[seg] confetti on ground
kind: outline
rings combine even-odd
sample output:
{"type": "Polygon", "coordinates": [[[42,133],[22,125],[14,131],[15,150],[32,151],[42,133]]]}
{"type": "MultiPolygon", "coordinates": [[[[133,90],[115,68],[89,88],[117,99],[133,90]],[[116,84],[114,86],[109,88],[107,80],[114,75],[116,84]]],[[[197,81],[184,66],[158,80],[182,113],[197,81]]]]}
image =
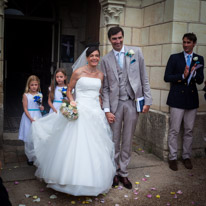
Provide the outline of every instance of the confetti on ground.
{"type": "Polygon", "coordinates": [[[152,189],[151,187],[151,191],[155,191],[157,189],[153,187],[152,189]]]}
{"type": "Polygon", "coordinates": [[[17,205],[20,206],[25,206],[27,205],[21,204],[17,205]]]}
{"type": "Polygon", "coordinates": [[[142,178],[142,181],[147,181],[147,179],[146,178],[142,178]]]}
{"type": "Polygon", "coordinates": [[[136,188],[133,189],[138,190],[140,189],[136,187],[136,188]]]}
{"type": "Polygon", "coordinates": [[[133,198],[136,200],[139,198],[137,197],[133,198]]]}
{"type": "Polygon", "coordinates": [[[20,166],[14,166],[13,168],[15,169],[19,167],[20,166]]]}
{"type": "Polygon", "coordinates": [[[57,197],[57,196],[53,194],[53,195],[50,196],[50,199],[56,199],[57,197]]]}
{"type": "Polygon", "coordinates": [[[120,186],[116,189],[121,190],[124,188],[121,186],[120,186]]]}
{"type": "Polygon", "coordinates": [[[27,198],[31,197],[31,195],[29,194],[25,194],[26,199],[27,198]]]}
{"type": "Polygon", "coordinates": [[[160,198],[160,195],[156,195],[156,198],[160,198]]]}
{"type": "Polygon", "coordinates": [[[97,201],[100,199],[96,198],[94,199],[97,201]]]}
{"type": "Polygon", "coordinates": [[[149,178],[151,176],[149,175],[145,175],[145,177],[149,178]]]}
{"type": "Polygon", "coordinates": [[[138,195],[138,192],[134,192],[135,195],[138,195]]]}
{"type": "Polygon", "coordinates": [[[144,152],[144,150],[143,150],[140,152],[144,152]]]}
{"type": "Polygon", "coordinates": [[[40,202],[40,198],[36,198],[38,199],[34,199],[33,202],[40,202]]]}
{"type": "Polygon", "coordinates": [[[141,184],[139,182],[135,182],[135,184],[141,184]]]}
{"type": "Polygon", "coordinates": [[[147,195],[148,198],[152,198],[152,195],[150,194],[147,195]]]}
{"type": "Polygon", "coordinates": [[[17,185],[20,183],[17,181],[15,181],[14,184],[17,185]]]}
{"type": "Polygon", "coordinates": [[[49,204],[51,204],[50,200],[48,203],[49,204]]]}
{"type": "Polygon", "coordinates": [[[125,198],[129,197],[127,196],[129,195],[124,195],[125,198]]]}
{"type": "Polygon", "coordinates": [[[121,206],[119,204],[115,204],[115,206],[121,206]]]}
{"type": "Polygon", "coordinates": [[[43,192],[45,190],[42,188],[41,187],[40,192],[43,192]]]}
{"type": "Polygon", "coordinates": [[[172,195],[173,195],[176,193],[174,192],[169,193],[172,195]]]}
{"type": "Polygon", "coordinates": [[[88,202],[92,202],[92,199],[91,198],[87,198],[86,201],[88,202]]]}
{"type": "Polygon", "coordinates": [[[103,203],[105,202],[104,199],[101,199],[100,202],[103,203]]]}
{"type": "Polygon", "coordinates": [[[33,196],[33,199],[37,199],[39,197],[37,196],[33,196]]]}
{"type": "Polygon", "coordinates": [[[76,204],[76,202],[75,201],[71,201],[71,204],[76,204]]]}
{"type": "Polygon", "coordinates": [[[143,149],[139,148],[137,149],[140,151],[143,149]]]}
{"type": "Polygon", "coordinates": [[[175,200],[177,197],[176,193],[174,196],[175,200]]]}
{"type": "Polygon", "coordinates": [[[179,191],[178,189],[177,194],[183,194],[183,193],[180,189],[179,191]]]}
{"type": "Polygon", "coordinates": [[[165,204],[168,206],[170,206],[170,203],[165,204]]]}

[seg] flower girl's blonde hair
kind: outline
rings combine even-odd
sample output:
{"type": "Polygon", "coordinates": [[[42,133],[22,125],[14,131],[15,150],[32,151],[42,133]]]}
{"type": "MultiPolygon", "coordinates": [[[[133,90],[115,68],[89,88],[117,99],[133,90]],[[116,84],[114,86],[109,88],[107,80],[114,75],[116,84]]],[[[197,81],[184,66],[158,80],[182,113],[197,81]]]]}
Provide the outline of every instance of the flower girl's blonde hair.
{"type": "Polygon", "coordinates": [[[28,77],[25,89],[25,93],[28,93],[29,91],[29,86],[32,81],[37,81],[38,83],[38,90],[36,91],[40,92],[41,88],[40,90],[40,80],[37,76],[33,75],[32,75],[28,77]]]}

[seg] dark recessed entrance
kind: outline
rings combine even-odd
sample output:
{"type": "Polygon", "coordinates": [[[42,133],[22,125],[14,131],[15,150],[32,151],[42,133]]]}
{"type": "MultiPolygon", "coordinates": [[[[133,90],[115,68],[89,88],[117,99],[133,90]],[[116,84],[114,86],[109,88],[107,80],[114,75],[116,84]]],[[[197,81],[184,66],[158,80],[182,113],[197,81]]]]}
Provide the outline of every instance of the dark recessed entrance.
{"type": "Polygon", "coordinates": [[[50,73],[51,63],[52,31],[52,27],[51,23],[38,21],[17,20],[13,19],[8,19],[5,23],[5,81],[4,89],[5,99],[4,126],[4,130],[13,131],[17,130],[20,119],[23,112],[22,103],[21,101],[24,90],[26,83],[27,78],[32,74],[36,75],[40,78],[41,84],[41,88],[44,96],[44,100],[47,101],[47,90],[50,83],[51,75],[50,73]]]}
{"type": "Polygon", "coordinates": [[[41,84],[41,89],[44,96],[44,102],[47,103],[47,94],[51,79],[51,67],[52,49],[54,45],[52,36],[54,35],[54,21],[52,18],[52,10],[51,4],[47,1],[39,1],[10,0],[7,8],[5,11],[5,22],[4,35],[5,39],[4,44],[4,117],[4,132],[17,132],[19,127],[21,116],[23,112],[22,101],[22,95],[23,95],[27,79],[31,75],[36,75],[40,78],[41,84]]]}

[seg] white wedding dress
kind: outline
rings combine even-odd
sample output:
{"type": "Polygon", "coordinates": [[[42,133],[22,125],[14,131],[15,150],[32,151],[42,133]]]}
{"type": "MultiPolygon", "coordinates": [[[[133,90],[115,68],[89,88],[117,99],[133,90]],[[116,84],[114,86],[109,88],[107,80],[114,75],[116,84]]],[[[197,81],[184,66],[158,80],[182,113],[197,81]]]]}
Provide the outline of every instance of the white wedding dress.
{"type": "Polygon", "coordinates": [[[27,156],[31,159],[32,158],[37,168],[35,175],[49,184],[47,186],[55,190],[77,196],[96,196],[99,194],[106,193],[111,187],[116,170],[114,160],[114,145],[112,141],[112,133],[109,125],[106,119],[105,115],[100,106],[99,99],[99,92],[101,85],[101,79],[86,77],[81,77],[77,82],[75,89],[76,89],[76,99],[79,116],[78,120],[68,121],[60,112],[56,113],[52,113],[32,123],[32,130],[30,140],[30,145],[25,148],[27,156]]]}

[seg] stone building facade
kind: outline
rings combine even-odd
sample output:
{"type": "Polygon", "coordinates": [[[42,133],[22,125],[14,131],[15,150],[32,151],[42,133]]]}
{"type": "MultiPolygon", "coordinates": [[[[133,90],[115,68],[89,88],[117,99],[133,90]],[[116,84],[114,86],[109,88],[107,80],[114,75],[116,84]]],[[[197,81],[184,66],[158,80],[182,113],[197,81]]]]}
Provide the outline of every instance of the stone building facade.
{"type": "MultiPolygon", "coordinates": [[[[195,52],[206,57],[206,0],[107,0],[79,1],[82,5],[81,12],[78,12],[78,7],[72,10],[71,7],[73,0],[67,1],[61,0],[58,6],[58,15],[61,20],[61,29],[60,34],[75,36],[75,46],[74,57],[76,59],[83,49],[86,43],[90,41],[99,41],[101,54],[102,56],[112,49],[107,37],[107,32],[110,27],[114,25],[119,25],[124,29],[125,33],[124,43],[127,45],[139,46],[142,50],[144,56],[150,83],[153,100],[153,104],[149,113],[145,115],[140,115],[135,134],[134,141],[135,141],[149,151],[166,160],[168,153],[168,148],[167,143],[169,123],[169,108],[166,104],[167,95],[170,88],[169,84],[164,82],[163,78],[166,64],[171,53],[182,52],[182,37],[184,33],[191,32],[196,33],[198,40],[195,48],[195,52]],[[91,7],[95,1],[96,6],[91,7]]],[[[204,99],[203,84],[198,86],[200,103],[196,120],[194,131],[193,155],[202,155],[206,144],[204,140],[206,136],[206,129],[205,125],[206,119],[206,103],[204,99]]],[[[0,0],[0,47],[1,51],[0,56],[0,139],[1,142],[3,137],[4,101],[4,92],[3,88],[4,82],[4,58],[3,54],[4,46],[4,12],[6,1],[0,0]]],[[[68,68],[68,74],[71,74],[71,63],[63,63],[59,62],[58,50],[59,46],[57,40],[57,47],[53,53],[56,64],[68,68]]],[[[181,154],[181,147],[182,141],[179,137],[179,154],[181,154]]]]}

